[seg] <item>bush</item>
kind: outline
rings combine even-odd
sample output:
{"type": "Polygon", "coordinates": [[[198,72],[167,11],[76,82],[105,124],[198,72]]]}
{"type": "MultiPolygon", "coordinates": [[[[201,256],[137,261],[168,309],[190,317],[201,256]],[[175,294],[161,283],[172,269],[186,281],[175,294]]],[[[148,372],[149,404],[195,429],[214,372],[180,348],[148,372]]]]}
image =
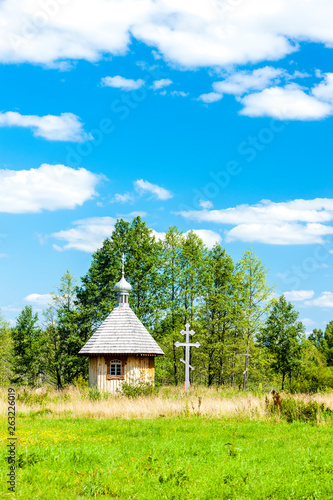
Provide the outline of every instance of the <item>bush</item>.
{"type": "Polygon", "coordinates": [[[88,394],[88,399],[91,401],[99,401],[102,399],[102,395],[97,388],[89,388],[88,391],[87,396],[88,394]]]}
{"type": "Polygon", "coordinates": [[[333,370],[329,367],[325,367],[319,366],[314,369],[309,369],[301,375],[300,375],[292,381],[289,387],[289,392],[294,394],[299,393],[311,393],[324,392],[333,388],[333,370]]]}
{"type": "Polygon", "coordinates": [[[88,388],[88,379],[84,378],[82,375],[78,375],[80,376],[74,378],[73,381],[73,385],[78,388],[83,390],[88,388]]]}
{"type": "Polygon", "coordinates": [[[280,394],[274,391],[272,393],[274,399],[270,402],[266,397],[266,406],[269,413],[274,415],[278,415],[290,423],[296,421],[317,422],[319,415],[325,411],[325,405],[312,401],[306,403],[302,400],[288,396],[282,398],[280,394]]]}
{"type": "Polygon", "coordinates": [[[139,382],[135,384],[131,384],[126,382],[123,382],[121,389],[118,391],[120,392],[127,397],[132,398],[143,396],[157,395],[159,391],[159,387],[154,387],[153,385],[146,382],[139,382]]]}
{"type": "Polygon", "coordinates": [[[39,404],[40,406],[44,406],[46,401],[48,400],[48,389],[46,392],[39,394],[33,391],[30,391],[26,389],[22,390],[24,391],[19,391],[17,394],[17,401],[28,405],[39,404]]]}

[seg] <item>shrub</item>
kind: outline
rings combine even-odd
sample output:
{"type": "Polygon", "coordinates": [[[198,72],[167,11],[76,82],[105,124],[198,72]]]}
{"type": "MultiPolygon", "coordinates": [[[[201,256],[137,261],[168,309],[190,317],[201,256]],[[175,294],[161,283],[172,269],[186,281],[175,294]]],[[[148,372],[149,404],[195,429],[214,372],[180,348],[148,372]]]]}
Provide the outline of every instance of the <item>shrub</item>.
{"type": "Polygon", "coordinates": [[[87,396],[88,394],[88,399],[91,401],[99,401],[102,399],[102,395],[97,388],[89,388],[88,391],[87,396]]]}
{"type": "Polygon", "coordinates": [[[139,383],[133,384],[125,382],[123,382],[121,389],[118,391],[120,392],[127,397],[132,398],[143,396],[157,395],[159,391],[159,387],[154,387],[153,385],[146,382],[144,382],[140,381],[139,383]]]}
{"type": "Polygon", "coordinates": [[[292,381],[289,387],[289,392],[294,394],[299,393],[314,393],[321,392],[329,390],[333,387],[333,370],[329,367],[324,367],[321,366],[306,370],[302,375],[300,375],[292,381]]]}
{"type": "Polygon", "coordinates": [[[318,420],[318,416],[325,411],[325,405],[312,401],[306,403],[301,399],[294,398],[289,396],[282,398],[280,394],[274,391],[272,393],[272,401],[269,401],[266,397],[266,405],[267,409],[270,414],[278,415],[290,423],[296,421],[316,422],[318,420]]]}
{"type": "Polygon", "coordinates": [[[73,381],[73,385],[78,388],[83,390],[84,389],[88,388],[88,379],[84,378],[82,375],[78,375],[80,376],[74,378],[73,381]]]}
{"type": "Polygon", "coordinates": [[[39,394],[35,392],[24,388],[24,390],[17,393],[17,401],[28,405],[39,404],[40,406],[44,406],[46,401],[48,400],[48,390],[44,393],[39,394]]]}

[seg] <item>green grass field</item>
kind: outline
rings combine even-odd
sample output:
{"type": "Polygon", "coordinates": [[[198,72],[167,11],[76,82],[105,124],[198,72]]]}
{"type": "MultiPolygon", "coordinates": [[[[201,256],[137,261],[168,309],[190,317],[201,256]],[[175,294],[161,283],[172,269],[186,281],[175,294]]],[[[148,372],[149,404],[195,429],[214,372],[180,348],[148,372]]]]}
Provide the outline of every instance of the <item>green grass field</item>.
{"type": "MultiPolygon", "coordinates": [[[[231,418],[180,417],[138,420],[75,418],[52,418],[36,416],[22,416],[17,419],[17,435],[20,441],[17,452],[20,468],[17,473],[16,497],[7,491],[6,476],[8,469],[5,447],[1,450],[1,498],[15,498],[19,500],[50,499],[66,500],[84,498],[159,500],[166,499],[323,499],[333,499],[333,449],[332,426],[328,424],[293,423],[231,418]]],[[[4,445],[6,437],[6,422],[2,420],[1,437],[4,445]]]]}

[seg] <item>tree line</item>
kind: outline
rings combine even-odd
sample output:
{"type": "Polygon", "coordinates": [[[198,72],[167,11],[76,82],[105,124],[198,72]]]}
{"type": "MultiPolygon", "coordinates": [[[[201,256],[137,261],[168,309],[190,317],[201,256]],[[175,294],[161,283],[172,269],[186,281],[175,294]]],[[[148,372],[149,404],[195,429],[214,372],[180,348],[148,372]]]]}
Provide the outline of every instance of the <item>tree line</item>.
{"type": "Polygon", "coordinates": [[[94,254],[88,272],[77,282],[69,270],[64,273],[50,304],[39,318],[28,305],[19,314],[16,324],[12,329],[0,316],[0,382],[35,385],[47,382],[61,388],[89,374],[87,358],[78,356],[78,352],[91,335],[116,305],[114,286],[121,276],[121,254],[126,254],[126,278],[132,285],[129,301],[131,307],[165,352],[165,358],[156,358],[156,379],[161,383],[178,385],[184,381],[184,368],[179,360],[183,355],[181,348],[175,349],[175,342],[182,339],[180,333],[187,321],[195,332],[195,340],[201,343],[200,349],[192,349],[191,364],[195,366],[195,371],[191,373],[192,382],[208,385],[234,385],[245,390],[249,384],[281,384],[283,389],[287,384],[290,389],[311,391],[333,385],[333,320],[324,331],[316,330],[306,339],[304,326],[299,319],[299,314],[283,295],[279,297],[274,296],[274,288],[267,283],[268,271],[252,249],[246,249],[239,261],[235,262],[219,243],[209,250],[192,230],[184,235],[177,227],[170,227],[162,240],[156,240],[152,231],[139,216],[130,222],[119,219],[112,234],[94,254]]]}

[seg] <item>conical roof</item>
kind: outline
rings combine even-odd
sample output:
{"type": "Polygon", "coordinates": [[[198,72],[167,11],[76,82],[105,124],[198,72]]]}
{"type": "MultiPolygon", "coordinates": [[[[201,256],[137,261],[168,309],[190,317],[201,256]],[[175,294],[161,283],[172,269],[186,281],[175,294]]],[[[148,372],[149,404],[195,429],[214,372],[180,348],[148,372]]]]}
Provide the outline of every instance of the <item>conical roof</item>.
{"type": "Polygon", "coordinates": [[[129,306],[128,304],[120,304],[112,311],[79,352],[81,355],[104,354],[125,354],[144,355],[163,356],[164,354],[162,350],[129,306]]]}

